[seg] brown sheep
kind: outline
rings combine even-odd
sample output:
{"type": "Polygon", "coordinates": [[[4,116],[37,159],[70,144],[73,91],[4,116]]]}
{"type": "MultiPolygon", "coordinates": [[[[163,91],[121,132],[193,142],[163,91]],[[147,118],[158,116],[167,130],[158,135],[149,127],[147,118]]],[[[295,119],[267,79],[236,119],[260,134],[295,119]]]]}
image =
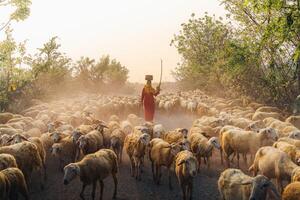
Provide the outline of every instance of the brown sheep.
{"type": "Polygon", "coordinates": [[[13,167],[17,168],[18,167],[15,159],[14,156],[13,156],[9,154],[2,153],[1,155],[0,153],[0,170],[2,170],[8,168],[13,167]]]}
{"type": "Polygon", "coordinates": [[[114,182],[114,189],[113,198],[116,198],[117,192],[117,187],[118,181],[116,175],[118,171],[118,163],[116,154],[112,150],[106,149],[101,149],[95,153],[87,155],[80,161],[75,163],[71,163],[64,167],[64,184],[66,185],[70,183],[75,177],[79,176],[82,183],[83,183],[82,188],[80,195],[81,198],[84,199],[84,191],[86,186],[93,183],[92,195],[92,199],[95,199],[95,193],[97,182],[98,180],[100,184],[100,200],[102,200],[104,184],[103,179],[107,178],[111,174],[113,178],[114,182]]]}
{"type": "MultiPolygon", "coordinates": [[[[29,177],[30,177],[33,170],[38,170],[41,174],[41,169],[43,165],[42,162],[38,149],[36,145],[30,142],[26,141],[19,143],[8,146],[0,147],[0,153],[5,153],[10,154],[15,157],[18,166],[24,174],[25,178],[28,183],[29,177]]],[[[43,189],[43,182],[41,182],[41,186],[43,189]]]]}
{"type": "Polygon", "coordinates": [[[123,150],[124,142],[126,136],[124,132],[120,129],[116,128],[118,129],[116,129],[112,132],[110,142],[111,140],[111,147],[112,149],[116,154],[120,163],[122,162],[122,154],[123,150]]]}
{"type": "Polygon", "coordinates": [[[282,180],[291,180],[295,174],[293,174],[294,170],[296,170],[300,168],[294,163],[291,160],[286,153],[280,150],[273,147],[261,147],[257,152],[252,166],[249,169],[249,171],[253,171],[255,177],[259,171],[265,176],[269,178],[276,178],[278,188],[279,192],[283,190],[282,180]]]}
{"type": "Polygon", "coordinates": [[[155,138],[150,141],[149,148],[149,158],[151,162],[152,172],[154,181],[156,184],[160,184],[161,172],[161,166],[165,166],[167,168],[168,172],[169,184],[169,188],[172,189],[171,178],[171,173],[170,168],[173,162],[175,157],[180,150],[181,149],[180,145],[176,144],[170,144],[167,142],[159,138],[155,138]],[[154,167],[155,165],[155,169],[154,171],[154,167]]]}
{"type": "Polygon", "coordinates": [[[54,143],[51,148],[51,154],[59,159],[59,170],[62,170],[64,165],[67,163],[73,162],[75,160],[76,152],[76,148],[77,148],[73,141],[71,137],[67,137],[63,139],[58,143],[54,143]]]}
{"type": "Polygon", "coordinates": [[[196,176],[197,172],[197,160],[190,151],[186,150],[179,152],[176,156],[175,166],[175,170],[178,181],[182,191],[183,196],[183,200],[190,199],[192,199],[193,183],[193,178],[196,176]]]}
{"type": "Polygon", "coordinates": [[[1,171],[0,172],[0,198],[1,200],[12,199],[18,199],[18,194],[22,194],[20,195],[23,196],[25,200],[29,200],[29,195],[27,185],[23,174],[22,171],[17,168],[8,168],[1,171]]]}
{"type": "MultiPolygon", "coordinates": [[[[97,151],[101,148],[103,147],[103,137],[101,133],[97,130],[94,130],[85,135],[80,136],[80,137],[77,142],[77,145],[84,155],[85,155],[96,152],[97,151]]],[[[79,154],[78,157],[75,159],[78,160],[79,158],[79,154]]]]}
{"type": "Polygon", "coordinates": [[[254,176],[256,177],[251,177],[243,173],[242,170],[229,168],[222,172],[219,178],[218,183],[218,187],[220,195],[222,200],[256,200],[254,199],[266,200],[267,194],[268,192],[271,198],[280,200],[280,196],[273,183],[266,177],[262,175],[254,176]]]}
{"type": "Polygon", "coordinates": [[[282,200],[300,200],[300,182],[293,182],[286,186],[283,192],[282,196],[282,200]]]}
{"type": "Polygon", "coordinates": [[[141,176],[140,172],[142,171],[142,165],[146,149],[148,142],[149,135],[145,133],[140,135],[134,133],[130,133],[132,134],[127,135],[124,142],[124,147],[129,157],[131,165],[131,176],[136,178],[137,180],[141,180],[141,176]]]}
{"type": "Polygon", "coordinates": [[[27,141],[31,142],[37,146],[39,154],[41,158],[44,171],[44,177],[45,181],[47,179],[46,162],[46,152],[42,142],[39,137],[31,137],[27,139],[24,135],[18,134],[16,134],[12,136],[11,137],[8,141],[9,144],[15,144],[19,143],[23,141],[27,141]]]}

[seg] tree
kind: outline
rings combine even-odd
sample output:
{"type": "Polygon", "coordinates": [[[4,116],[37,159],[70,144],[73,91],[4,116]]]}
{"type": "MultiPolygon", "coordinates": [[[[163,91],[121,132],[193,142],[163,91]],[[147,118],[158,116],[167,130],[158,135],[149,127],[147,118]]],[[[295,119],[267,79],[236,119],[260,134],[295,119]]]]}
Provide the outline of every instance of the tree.
{"type": "Polygon", "coordinates": [[[38,53],[28,59],[28,64],[32,69],[32,73],[36,87],[36,90],[42,92],[48,91],[50,89],[54,91],[62,84],[63,84],[66,79],[71,77],[71,59],[67,57],[64,53],[60,52],[59,49],[61,45],[57,43],[57,37],[52,37],[48,42],[43,45],[43,47],[38,49],[38,53]]]}
{"type": "Polygon", "coordinates": [[[208,85],[210,80],[220,82],[221,73],[219,70],[218,65],[222,63],[224,59],[224,48],[226,44],[232,36],[231,26],[230,23],[223,23],[222,18],[216,19],[207,15],[201,18],[196,19],[194,13],[188,22],[181,25],[182,29],[179,34],[174,36],[173,40],[171,41],[171,45],[174,45],[183,58],[183,61],[175,71],[174,74],[177,80],[187,83],[193,83],[193,86],[204,87],[208,85]]]}
{"type": "Polygon", "coordinates": [[[14,8],[14,10],[10,15],[6,22],[0,22],[0,31],[4,30],[5,28],[9,26],[12,21],[21,21],[27,18],[30,14],[30,10],[31,0],[0,0],[0,7],[6,7],[10,6],[14,8]]]}

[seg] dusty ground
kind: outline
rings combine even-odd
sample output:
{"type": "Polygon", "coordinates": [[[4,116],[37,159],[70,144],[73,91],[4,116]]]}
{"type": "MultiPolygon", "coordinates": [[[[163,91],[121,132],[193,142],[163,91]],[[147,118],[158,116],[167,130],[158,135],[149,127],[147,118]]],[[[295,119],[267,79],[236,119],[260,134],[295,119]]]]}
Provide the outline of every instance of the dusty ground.
{"type": "MultiPolygon", "coordinates": [[[[129,175],[129,161],[125,152],[123,155],[123,162],[120,166],[120,170],[118,175],[119,181],[117,199],[120,200],[174,200],[181,199],[181,192],[176,179],[175,173],[173,174],[172,181],[174,188],[171,192],[168,187],[166,173],[163,173],[161,186],[155,185],[153,181],[149,162],[147,161],[145,166],[145,171],[142,175],[142,179],[140,182],[136,180],[129,175]]],[[[80,199],[79,195],[81,188],[81,184],[79,179],[75,180],[66,187],[63,183],[63,173],[57,170],[57,161],[50,157],[47,164],[48,170],[48,178],[45,189],[42,192],[37,185],[37,178],[34,174],[31,192],[31,200],[73,200],[80,199]]],[[[202,166],[200,174],[195,178],[194,185],[194,199],[200,200],[214,200],[219,199],[219,196],[217,188],[217,181],[219,174],[223,171],[224,167],[220,165],[219,153],[215,151],[213,155],[213,158],[210,171],[206,169],[206,166],[202,166]]],[[[156,121],[165,125],[169,129],[180,127],[185,127],[190,128],[194,117],[186,114],[177,114],[176,116],[164,115],[159,114],[156,121]]],[[[105,180],[104,199],[112,199],[113,187],[112,177],[110,177],[105,180]]],[[[90,200],[91,186],[86,188],[85,198],[90,200]]],[[[100,188],[97,188],[96,199],[99,199],[100,188]]]]}

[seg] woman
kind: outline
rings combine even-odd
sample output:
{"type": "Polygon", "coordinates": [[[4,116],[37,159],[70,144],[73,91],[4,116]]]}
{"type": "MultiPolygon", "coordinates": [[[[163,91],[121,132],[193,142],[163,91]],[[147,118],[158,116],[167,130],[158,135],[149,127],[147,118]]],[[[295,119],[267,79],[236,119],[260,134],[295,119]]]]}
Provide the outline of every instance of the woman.
{"type": "Polygon", "coordinates": [[[155,109],[155,100],[154,96],[156,96],[158,95],[160,91],[160,87],[158,86],[156,89],[156,90],[152,87],[151,82],[153,80],[153,76],[151,75],[146,75],[145,80],[146,78],[147,82],[143,89],[142,94],[142,98],[141,100],[143,104],[144,108],[144,113],[145,121],[148,121],[153,122],[154,115],[155,109]]]}

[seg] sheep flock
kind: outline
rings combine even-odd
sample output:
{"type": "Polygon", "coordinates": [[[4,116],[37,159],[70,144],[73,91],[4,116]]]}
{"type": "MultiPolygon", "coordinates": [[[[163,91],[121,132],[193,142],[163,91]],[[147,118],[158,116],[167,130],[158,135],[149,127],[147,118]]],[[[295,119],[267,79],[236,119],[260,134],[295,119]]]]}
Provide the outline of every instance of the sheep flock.
{"type": "MultiPolygon", "coordinates": [[[[163,93],[156,97],[156,115],[171,119],[167,123],[158,116],[153,122],[144,122],[143,117],[143,109],[139,96],[112,95],[92,94],[70,98],[62,98],[48,102],[32,99],[32,106],[19,113],[0,112],[0,200],[30,199],[73,199],[62,195],[76,186],[76,199],[162,199],[156,194],[137,194],[135,198],[125,197],[119,192],[124,185],[138,188],[147,183],[147,187],[159,188],[167,185],[167,189],[158,191],[169,194],[174,193],[174,187],[179,189],[177,197],[166,195],[164,199],[185,199],[256,200],[275,199],[300,200],[300,116],[293,115],[276,107],[261,104],[242,96],[238,98],[222,98],[208,95],[200,90],[163,93]],[[207,184],[212,184],[216,189],[214,196],[205,196],[205,191],[197,192],[207,184]],[[55,175],[61,178],[55,183],[61,190],[56,192],[48,182],[55,175]],[[181,127],[182,123],[171,120],[175,118],[180,119],[185,116],[189,116],[190,122],[181,127]],[[205,177],[216,176],[214,181],[200,181],[205,177]],[[48,193],[60,193],[54,198],[48,193]],[[44,194],[37,198],[34,193],[44,194]]],[[[126,193],[132,193],[129,188],[126,193]]]]}

